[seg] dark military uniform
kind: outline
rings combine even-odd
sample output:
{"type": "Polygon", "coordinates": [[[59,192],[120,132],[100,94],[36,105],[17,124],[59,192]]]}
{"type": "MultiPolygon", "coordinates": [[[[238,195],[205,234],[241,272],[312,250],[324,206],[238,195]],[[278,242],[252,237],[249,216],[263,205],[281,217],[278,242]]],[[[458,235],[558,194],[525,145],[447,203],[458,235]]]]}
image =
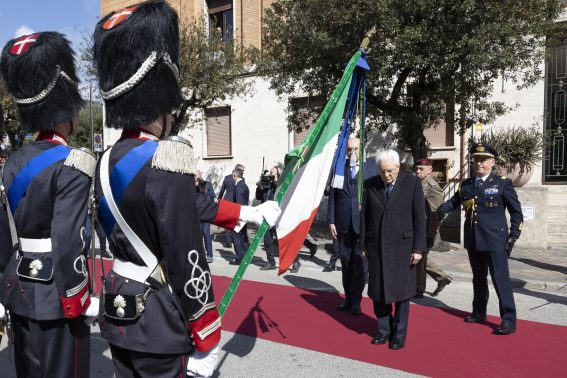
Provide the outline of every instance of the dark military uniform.
{"type": "MultiPolygon", "coordinates": [[[[124,189],[118,207],[125,221],[160,262],[160,279],[149,284],[145,283],[147,277],[134,275],[137,266],[145,266],[143,261],[118,224],[110,224],[99,205],[99,213],[109,239],[110,249],[115,258],[113,269],[106,277],[104,288],[109,295],[104,295],[100,318],[101,335],[110,343],[117,375],[128,374],[132,371],[157,376],[177,376],[185,372],[187,357],[194,349],[207,350],[220,341],[220,318],[215,305],[210,272],[203,247],[199,222],[206,222],[233,229],[238,219],[240,206],[223,200],[218,201],[189,189],[195,185],[193,175],[158,169],[152,166],[153,153],[124,189]],[[117,302],[108,303],[108,298],[124,297],[147,294],[143,311],[137,319],[123,320],[116,315],[117,302]]],[[[124,172],[118,163],[133,150],[145,144],[155,145],[159,143],[139,136],[122,139],[113,146],[109,158],[110,182],[114,192],[115,183],[112,178],[124,172]]],[[[98,167],[96,182],[96,200],[100,204],[104,199],[100,176],[106,174],[103,167],[98,167]]]]}
{"type": "MultiPolygon", "coordinates": [[[[33,178],[14,212],[14,220],[21,245],[21,252],[14,252],[10,243],[2,246],[2,254],[11,254],[11,258],[0,283],[0,300],[10,312],[12,320],[17,374],[23,377],[46,376],[89,376],[90,331],[82,314],[89,304],[88,277],[86,260],[82,253],[83,249],[82,230],[87,211],[87,203],[90,184],[90,176],[68,164],[69,158],[54,163],[33,178]],[[35,279],[30,267],[35,262],[39,271],[35,279]]],[[[8,194],[14,180],[27,167],[30,161],[47,151],[60,146],[57,141],[40,139],[12,154],[3,171],[3,183],[8,194]]],[[[10,201],[11,208],[16,206],[10,201]]],[[[76,150],[80,154],[87,154],[76,150]]]]}
{"type": "Polygon", "coordinates": [[[4,81],[17,106],[20,124],[27,134],[39,132],[37,139],[12,154],[4,166],[2,178],[7,200],[0,216],[5,218],[12,213],[14,222],[12,229],[19,242],[19,249],[14,251],[14,241],[4,236],[0,237],[1,262],[10,257],[0,283],[0,301],[11,314],[17,377],[73,377],[89,375],[90,349],[89,328],[82,313],[94,316],[97,302],[89,297],[88,275],[83,236],[89,191],[96,161],[90,153],[68,147],[64,135],[73,134],[74,122],[84,102],[80,96],[72,49],[63,35],[56,32],[42,32],[23,36],[8,42],[2,51],[0,68],[4,81]]]}
{"type": "Polygon", "coordinates": [[[482,183],[477,183],[476,177],[465,180],[454,196],[439,208],[445,212],[450,212],[462,205],[466,215],[464,227],[464,246],[468,251],[469,258],[473,274],[473,287],[474,291],[473,308],[473,314],[486,315],[486,310],[489,294],[487,282],[487,275],[489,270],[500,302],[500,315],[504,321],[515,324],[516,320],[516,311],[511,284],[505,247],[509,236],[517,239],[520,235],[523,218],[521,206],[511,180],[491,173],[482,183]],[[505,213],[507,209],[510,215],[510,227],[509,229],[505,213]]]}

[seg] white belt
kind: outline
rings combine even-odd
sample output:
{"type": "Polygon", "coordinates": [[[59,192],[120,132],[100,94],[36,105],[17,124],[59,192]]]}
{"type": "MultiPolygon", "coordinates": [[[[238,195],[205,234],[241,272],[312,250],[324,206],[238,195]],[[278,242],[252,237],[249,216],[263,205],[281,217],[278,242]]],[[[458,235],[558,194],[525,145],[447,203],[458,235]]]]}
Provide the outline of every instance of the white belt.
{"type": "Polygon", "coordinates": [[[52,252],[52,245],[51,238],[38,239],[24,238],[19,238],[21,250],[24,252],[43,253],[52,252]]]}
{"type": "Polygon", "coordinates": [[[153,270],[146,266],[142,266],[129,262],[127,262],[114,258],[113,262],[113,266],[112,270],[116,273],[126,278],[142,283],[144,283],[151,274],[153,270]]]}

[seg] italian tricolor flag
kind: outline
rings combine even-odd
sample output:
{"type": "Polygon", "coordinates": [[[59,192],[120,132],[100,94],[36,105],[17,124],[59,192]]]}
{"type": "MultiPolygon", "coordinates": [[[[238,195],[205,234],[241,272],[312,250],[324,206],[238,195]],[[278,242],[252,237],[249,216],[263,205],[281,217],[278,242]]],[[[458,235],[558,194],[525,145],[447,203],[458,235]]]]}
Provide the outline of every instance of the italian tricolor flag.
{"type": "Polygon", "coordinates": [[[279,190],[279,196],[283,195],[280,204],[282,215],[277,226],[277,232],[279,243],[279,274],[286,272],[298,254],[318,210],[319,205],[322,199],[331,168],[350,87],[353,72],[361,53],[357,52],[351,59],[345,70],[343,77],[320,116],[303,143],[287,154],[284,172],[282,174],[283,181],[279,190]]]}

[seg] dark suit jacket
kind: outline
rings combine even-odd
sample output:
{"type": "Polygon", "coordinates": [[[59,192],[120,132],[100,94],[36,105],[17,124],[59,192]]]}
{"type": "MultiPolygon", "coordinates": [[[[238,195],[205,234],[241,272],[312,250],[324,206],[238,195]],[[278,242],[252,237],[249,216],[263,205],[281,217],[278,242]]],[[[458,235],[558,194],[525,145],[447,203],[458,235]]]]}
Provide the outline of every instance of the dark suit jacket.
{"type": "Polygon", "coordinates": [[[231,174],[224,177],[223,182],[220,189],[218,197],[220,199],[225,199],[234,202],[234,189],[235,187],[234,182],[231,174]]]}
{"type": "Polygon", "coordinates": [[[358,174],[353,178],[350,177],[350,170],[347,162],[343,186],[342,189],[332,188],[329,193],[327,220],[329,224],[334,224],[338,233],[347,233],[352,228],[356,234],[360,234],[360,212],[358,204],[357,190],[358,174]]]}
{"type": "Polygon", "coordinates": [[[425,204],[422,186],[419,179],[415,176],[400,172],[388,200],[384,191],[384,184],[381,178],[377,176],[365,181],[361,219],[361,242],[368,255],[369,272],[368,293],[369,297],[376,301],[383,301],[387,303],[396,302],[408,299],[414,296],[416,292],[416,272],[410,264],[411,255],[413,251],[426,251],[426,233],[425,204]]]}
{"type": "Polygon", "coordinates": [[[508,235],[519,239],[523,218],[522,209],[516,192],[510,179],[490,174],[479,189],[475,188],[476,177],[465,180],[453,197],[441,206],[446,212],[450,212],[463,205],[466,215],[464,227],[464,247],[469,250],[484,251],[504,251],[508,235]],[[508,231],[508,224],[505,212],[507,208],[510,215],[510,228],[508,231]]]}
{"type": "Polygon", "coordinates": [[[246,205],[246,207],[249,203],[249,189],[247,185],[244,180],[240,180],[235,186],[235,202],[241,205],[246,205]]]}

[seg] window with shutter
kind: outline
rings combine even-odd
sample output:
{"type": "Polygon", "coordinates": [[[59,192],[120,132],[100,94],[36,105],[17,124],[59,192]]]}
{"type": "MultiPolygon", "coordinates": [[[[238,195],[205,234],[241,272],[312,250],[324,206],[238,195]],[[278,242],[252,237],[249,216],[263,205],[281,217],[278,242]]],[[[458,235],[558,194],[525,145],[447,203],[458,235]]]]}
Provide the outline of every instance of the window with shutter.
{"type": "Polygon", "coordinates": [[[293,116],[293,123],[301,126],[301,130],[299,131],[294,130],[294,147],[295,147],[302,143],[308,134],[311,128],[315,123],[324,105],[323,99],[316,97],[304,97],[300,98],[296,98],[292,99],[290,109],[295,113],[293,116]]]}
{"type": "Polygon", "coordinates": [[[231,111],[230,107],[209,109],[206,112],[206,129],[207,157],[214,157],[229,156],[232,154],[231,145],[231,111]]]}

